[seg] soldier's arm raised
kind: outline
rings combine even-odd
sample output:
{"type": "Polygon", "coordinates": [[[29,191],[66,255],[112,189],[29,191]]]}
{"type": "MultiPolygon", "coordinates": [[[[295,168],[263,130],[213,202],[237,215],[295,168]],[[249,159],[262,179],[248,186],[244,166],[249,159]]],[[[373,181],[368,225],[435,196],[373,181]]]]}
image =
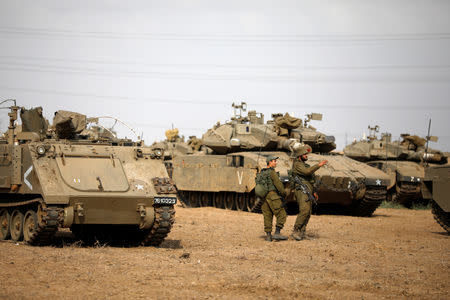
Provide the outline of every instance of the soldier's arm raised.
{"type": "Polygon", "coordinates": [[[309,176],[311,175],[320,168],[319,164],[309,167],[306,167],[305,164],[301,163],[295,163],[293,173],[295,173],[301,175],[309,176]]]}

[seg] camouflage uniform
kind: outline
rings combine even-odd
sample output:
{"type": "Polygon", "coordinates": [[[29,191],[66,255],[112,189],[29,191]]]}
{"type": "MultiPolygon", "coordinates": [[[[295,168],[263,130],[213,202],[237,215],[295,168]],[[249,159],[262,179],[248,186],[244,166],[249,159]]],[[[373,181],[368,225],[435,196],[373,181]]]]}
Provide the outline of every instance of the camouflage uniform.
{"type": "MultiPolygon", "coordinates": [[[[312,201],[308,201],[308,196],[300,190],[295,189],[294,193],[297,202],[299,206],[299,213],[296,219],[294,226],[294,231],[299,231],[303,237],[305,231],[311,215],[312,205],[312,201]]],[[[292,171],[292,176],[298,176],[304,182],[311,194],[313,194],[314,176],[314,172],[320,168],[318,164],[311,167],[310,165],[304,162],[297,159],[293,164],[292,171]]]]}
{"type": "Polygon", "coordinates": [[[269,168],[270,172],[271,183],[269,186],[269,191],[261,208],[264,218],[264,231],[267,233],[272,231],[272,225],[273,217],[275,214],[276,220],[276,228],[282,229],[285,223],[287,215],[282,203],[280,195],[284,197],[286,195],[283,184],[281,182],[277,173],[273,168],[269,168]]]}

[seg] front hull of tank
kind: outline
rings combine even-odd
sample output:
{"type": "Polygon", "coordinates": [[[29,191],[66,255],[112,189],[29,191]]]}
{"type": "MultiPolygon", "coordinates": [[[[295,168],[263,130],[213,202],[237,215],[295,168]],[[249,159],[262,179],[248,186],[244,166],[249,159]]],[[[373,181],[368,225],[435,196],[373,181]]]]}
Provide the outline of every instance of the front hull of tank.
{"type": "Polygon", "coordinates": [[[391,161],[381,160],[366,163],[369,165],[377,168],[381,170],[391,177],[393,183],[388,190],[388,200],[399,203],[407,207],[411,207],[414,203],[421,204],[425,204],[427,203],[422,196],[422,191],[421,187],[424,176],[424,166],[420,163],[409,161],[391,161]]]}

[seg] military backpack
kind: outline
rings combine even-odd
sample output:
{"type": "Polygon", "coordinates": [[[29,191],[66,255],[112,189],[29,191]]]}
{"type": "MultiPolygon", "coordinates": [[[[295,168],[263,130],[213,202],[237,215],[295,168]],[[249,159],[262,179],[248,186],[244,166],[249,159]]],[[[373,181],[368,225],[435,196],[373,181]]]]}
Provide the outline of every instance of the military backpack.
{"type": "Polygon", "coordinates": [[[255,195],[263,200],[269,191],[270,185],[272,182],[270,176],[270,168],[265,168],[260,171],[260,172],[256,174],[255,181],[256,184],[255,189],[255,195]]]}

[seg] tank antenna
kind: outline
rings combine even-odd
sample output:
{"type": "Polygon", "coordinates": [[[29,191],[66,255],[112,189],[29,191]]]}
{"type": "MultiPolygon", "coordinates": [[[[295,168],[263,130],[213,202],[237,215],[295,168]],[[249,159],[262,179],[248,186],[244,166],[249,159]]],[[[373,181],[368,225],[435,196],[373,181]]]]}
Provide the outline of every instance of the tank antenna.
{"type": "Polygon", "coordinates": [[[261,152],[263,144],[265,140],[267,130],[267,126],[265,126],[265,129],[263,139],[261,143],[261,144],[258,155],[257,160],[257,166],[259,166],[259,159],[261,152]]]}
{"type": "Polygon", "coordinates": [[[10,118],[9,122],[8,131],[8,143],[12,145],[14,142],[14,131],[16,127],[15,122],[17,119],[19,107],[16,104],[16,100],[14,99],[8,99],[1,102],[0,105],[7,102],[13,102],[14,104],[13,106],[7,107],[0,107],[2,109],[10,109],[10,113],[8,113],[9,118],[10,118]]]}
{"type": "Polygon", "coordinates": [[[428,127],[428,133],[426,139],[425,158],[424,156],[425,162],[425,166],[428,166],[428,146],[430,138],[431,119],[430,117],[428,127]]]}
{"type": "MultiPolygon", "coordinates": [[[[398,139],[398,144],[396,150],[396,155],[395,153],[396,159],[396,163],[395,170],[397,170],[398,166],[399,155],[400,139],[400,135],[398,139]]],[[[387,169],[387,166],[386,167],[387,169]]]]}
{"type": "Polygon", "coordinates": [[[386,164],[387,166],[388,154],[388,142],[387,142],[388,140],[387,133],[384,137],[385,151],[386,149],[385,154],[386,152],[386,159],[385,157],[386,164]]]}

